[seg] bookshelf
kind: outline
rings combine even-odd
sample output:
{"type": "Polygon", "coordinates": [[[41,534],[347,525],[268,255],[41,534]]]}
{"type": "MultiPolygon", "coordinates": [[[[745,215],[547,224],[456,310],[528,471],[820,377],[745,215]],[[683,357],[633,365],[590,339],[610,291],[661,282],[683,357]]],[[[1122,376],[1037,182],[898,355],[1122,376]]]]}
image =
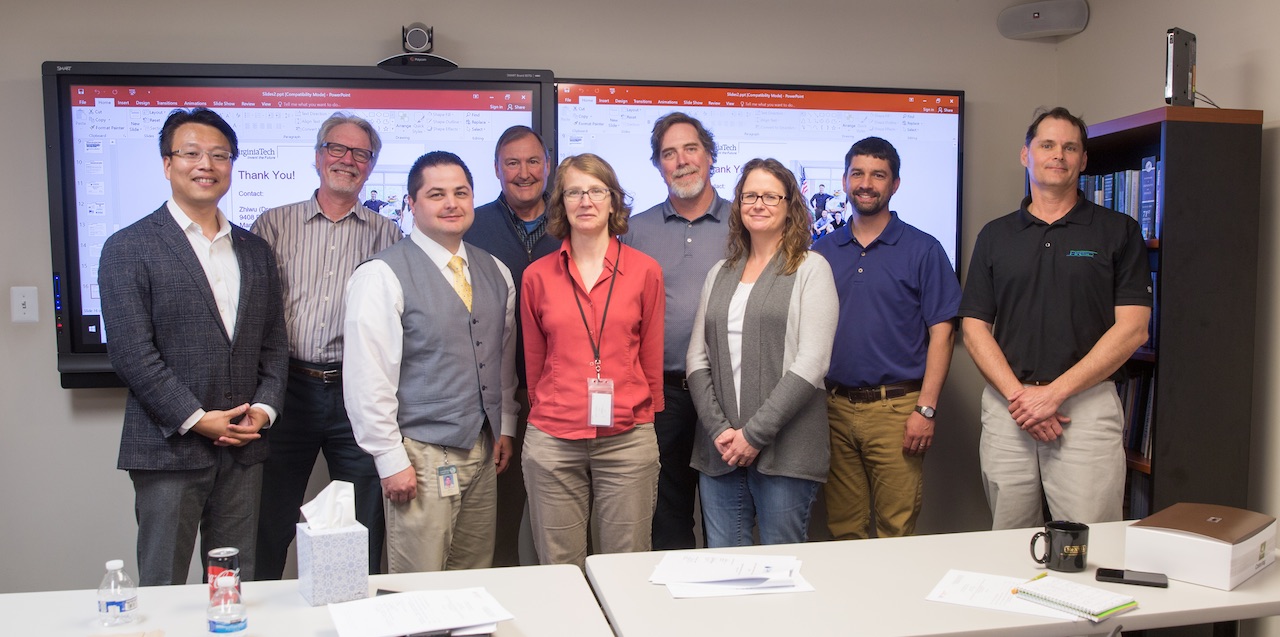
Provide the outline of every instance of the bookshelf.
{"type": "MultiPolygon", "coordinates": [[[[1158,156],[1162,174],[1155,192],[1161,217],[1159,234],[1148,239],[1156,298],[1151,342],[1135,354],[1126,365],[1131,375],[1143,380],[1131,403],[1149,414],[1149,444],[1128,445],[1128,518],[1138,518],[1183,500],[1246,507],[1253,385],[1259,216],[1260,212],[1262,111],[1169,106],[1090,126],[1086,174],[1099,175],[1137,169],[1144,158],[1158,156]]],[[[1129,424],[1141,428],[1143,421],[1129,424]]]]}

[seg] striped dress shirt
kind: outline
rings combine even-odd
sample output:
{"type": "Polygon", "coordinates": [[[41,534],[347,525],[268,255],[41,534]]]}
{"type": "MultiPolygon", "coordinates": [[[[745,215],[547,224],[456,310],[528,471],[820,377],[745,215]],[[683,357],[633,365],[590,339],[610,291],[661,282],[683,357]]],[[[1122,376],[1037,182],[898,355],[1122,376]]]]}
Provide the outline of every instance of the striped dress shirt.
{"type": "Polygon", "coordinates": [[[276,255],[283,289],[285,314],[291,358],[321,365],[341,363],[343,350],[344,294],[348,279],[359,264],[397,241],[403,236],[395,223],[358,203],[336,222],[324,216],[315,194],[309,200],[271,209],[258,218],[250,230],[268,241],[276,255]]]}

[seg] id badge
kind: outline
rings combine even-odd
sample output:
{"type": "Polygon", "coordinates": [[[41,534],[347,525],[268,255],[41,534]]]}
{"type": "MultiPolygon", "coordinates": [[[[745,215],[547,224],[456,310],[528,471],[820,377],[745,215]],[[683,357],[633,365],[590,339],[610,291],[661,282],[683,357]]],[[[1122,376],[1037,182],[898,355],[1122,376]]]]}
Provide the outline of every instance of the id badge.
{"type": "Polygon", "coordinates": [[[613,427],[613,408],[614,384],[612,379],[588,378],[588,391],[589,405],[588,424],[593,427],[613,427]]]}
{"type": "Polygon", "coordinates": [[[455,496],[460,494],[460,488],[458,482],[458,470],[456,466],[449,464],[438,467],[436,471],[439,491],[441,497],[448,497],[455,496]]]}

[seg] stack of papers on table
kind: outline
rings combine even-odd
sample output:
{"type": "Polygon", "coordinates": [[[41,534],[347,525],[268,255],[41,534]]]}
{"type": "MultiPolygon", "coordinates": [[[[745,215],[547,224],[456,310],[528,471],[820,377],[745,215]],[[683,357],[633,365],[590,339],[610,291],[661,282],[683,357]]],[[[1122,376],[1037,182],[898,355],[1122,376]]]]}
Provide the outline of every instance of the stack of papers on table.
{"type": "Polygon", "coordinates": [[[1075,615],[1014,596],[1013,589],[1027,581],[1025,577],[1015,577],[980,573],[951,569],[939,582],[926,598],[928,600],[975,607],[1008,611],[1074,621],[1079,620],[1075,615]]]}
{"type": "Polygon", "coordinates": [[[514,618],[483,587],[453,590],[411,591],[329,605],[331,617],[339,637],[394,637],[419,633],[440,632],[456,636],[489,634],[495,632],[497,622],[514,618]]]}
{"type": "Polygon", "coordinates": [[[815,589],[799,574],[801,562],[793,556],[751,555],[719,553],[676,552],[666,554],[654,570],[649,582],[666,585],[674,598],[731,596],[801,592],[810,592],[815,589]]]}

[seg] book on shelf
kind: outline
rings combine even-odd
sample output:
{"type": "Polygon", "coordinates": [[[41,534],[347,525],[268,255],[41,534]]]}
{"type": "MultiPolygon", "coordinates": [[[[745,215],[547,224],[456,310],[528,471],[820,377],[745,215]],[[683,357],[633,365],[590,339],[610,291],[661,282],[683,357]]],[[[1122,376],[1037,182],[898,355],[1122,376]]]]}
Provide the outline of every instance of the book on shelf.
{"type": "Polygon", "coordinates": [[[1114,194],[1111,209],[1121,212],[1125,212],[1126,208],[1126,199],[1128,190],[1127,175],[1127,171],[1121,171],[1113,174],[1114,188],[1114,194]]]}
{"type": "Polygon", "coordinates": [[[1131,469],[1128,473],[1128,513],[1125,519],[1141,519],[1151,514],[1151,476],[1139,470],[1131,469]]]}
{"type": "Polygon", "coordinates": [[[1164,163],[1162,159],[1157,159],[1155,171],[1156,177],[1156,190],[1155,207],[1153,227],[1153,238],[1157,239],[1163,236],[1162,231],[1164,201],[1162,194],[1164,191],[1163,183],[1164,179],[1163,169],[1164,163]]]}
{"type": "Polygon", "coordinates": [[[1157,159],[1154,155],[1142,159],[1139,181],[1140,185],[1139,200],[1139,215],[1138,219],[1142,229],[1144,239],[1153,239],[1157,237],[1155,230],[1156,178],[1156,165],[1157,159]]]}
{"type": "Polygon", "coordinates": [[[1151,456],[1151,424],[1154,416],[1155,394],[1156,383],[1153,369],[1145,368],[1118,383],[1117,388],[1121,401],[1124,418],[1122,437],[1124,448],[1131,453],[1149,460],[1151,456]]]}
{"type": "Polygon", "coordinates": [[[1142,426],[1142,433],[1138,449],[1144,459],[1150,461],[1152,457],[1151,440],[1151,429],[1154,418],[1155,396],[1155,389],[1156,385],[1154,371],[1146,385],[1145,400],[1145,407],[1143,411],[1142,426]]]}
{"type": "Polygon", "coordinates": [[[1158,281],[1158,272],[1152,270],[1151,275],[1152,287],[1152,310],[1148,328],[1149,336],[1146,346],[1152,349],[1156,349],[1158,345],[1159,322],[1160,306],[1160,299],[1158,281]]]}
{"type": "Polygon", "coordinates": [[[1157,183],[1160,161],[1154,156],[1142,158],[1141,168],[1117,171],[1109,174],[1080,176],[1079,187],[1089,201],[1127,215],[1139,222],[1143,238],[1149,240],[1158,238],[1161,208],[1158,195],[1161,184],[1157,183]]]}
{"type": "Polygon", "coordinates": [[[1079,616],[1096,623],[1111,617],[1137,608],[1137,601],[1131,596],[1053,576],[1041,575],[1014,588],[1013,592],[1017,597],[1079,616]]]}

